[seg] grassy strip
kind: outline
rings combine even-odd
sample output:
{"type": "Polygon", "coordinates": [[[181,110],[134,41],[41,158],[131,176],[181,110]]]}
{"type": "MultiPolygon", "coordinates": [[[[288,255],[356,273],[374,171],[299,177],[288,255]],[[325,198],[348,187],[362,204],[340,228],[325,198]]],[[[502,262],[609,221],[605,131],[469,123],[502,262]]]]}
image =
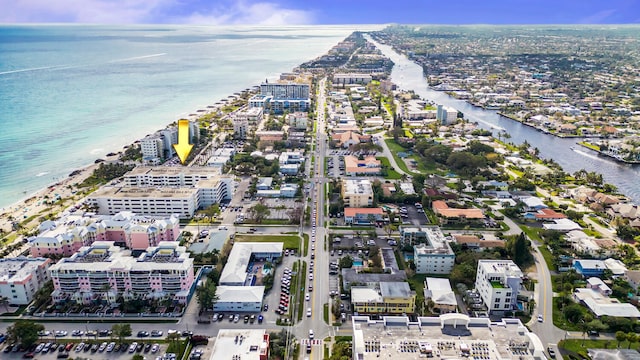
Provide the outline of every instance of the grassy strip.
{"type": "Polygon", "coordinates": [[[309,234],[305,233],[303,234],[304,242],[304,246],[303,255],[306,257],[308,255],[309,247],[309,234]]]}
{"type": "Polygon", "coordinates": [[[543,245],[542,245],[538,247],[547,265],[550,270],[557,270],[557,269],[554,262],[553,261],[553,256],[547,247],[543,245]]]}
{"type": "Polygon", "coordinates": [[[326,302],[323,306],[323,319],[328,326],[329,324],[329,304],[327,303],[326,302]]]}
{"type": "Polygon", "coordinates": [[[580,142],[578,142],[578,144],[592,150],[600,152],[599,151],[601,150],[600,147],[594,144],[589,143],[584,141],[580,142]]]}
{"type": "Polygon", "coordinates": [[[297,275],[297,279],[299,278],[302,282],[302,286],[297,287],[295,290],[298,297],[298,313],[297,315],[298,321],[301,321],[303,316],[304,310],[304,301],[305,301],[303,293],[305,288],[304,285],[306,277],[307,271],[307,262],[302,260],[302,267],[301,271],[297,275]]]}
{"type": "Polygon", "coordinates": [[[619,343],[615,340],[571,339],[562,340],[558,343],[558,347],[566,351],[579,354],[585,358],[589,358],[587,352],[587,348],[612,349],[626,349],[628,348],[638,350],[640,347],[640,343],[636,342],[631,344],[626,340],[618,344],[619,343]]]}
{"type": "Polygon", "coordinates": [[[282,242],[284,243],[283,247],[286,249],[294,249],[299,250],[300,246],[300,237],[296,235],[270,235],[254,234],[256,235],[248,234],[236,234],[234,240],[236,242],[282,242]]]}

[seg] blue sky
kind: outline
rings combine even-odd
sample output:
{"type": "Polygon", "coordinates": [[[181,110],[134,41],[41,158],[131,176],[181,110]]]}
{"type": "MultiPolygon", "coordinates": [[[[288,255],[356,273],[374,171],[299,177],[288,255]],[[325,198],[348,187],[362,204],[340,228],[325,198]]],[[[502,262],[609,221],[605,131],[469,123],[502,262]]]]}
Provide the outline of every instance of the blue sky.
{"type": "Polygon", "coordinates": [[[640,0],[392,0],[177,0],[0,0],[0,23],[90,23],[113,24],[190,24],[209,25],[232,24],[259,25],[315,24],[374,24],[397,23],[426,24],[619,24],[640,23],[640,0]]]}

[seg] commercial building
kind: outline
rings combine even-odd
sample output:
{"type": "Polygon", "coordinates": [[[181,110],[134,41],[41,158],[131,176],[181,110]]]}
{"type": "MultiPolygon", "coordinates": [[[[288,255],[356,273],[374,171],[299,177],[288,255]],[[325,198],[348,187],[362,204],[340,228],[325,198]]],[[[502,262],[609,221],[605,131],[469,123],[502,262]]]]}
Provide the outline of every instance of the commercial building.
{"type": "Polygon", "coordinates": [[[416,294],[409,287],[408,283],[404,282],[380,282],[375,288],[351,286],[351,302],[354,314],[411,314],[415,312],[415,300],[416,294]]]}
{"type": "Polygon", "coordinates": [[[260,197],[285,198],[291,198],[295,197],[297,193],[299,188],[298,184],[286,183],[288,184],[282,184],[279,189],[272,189],[256,190],[256,196],[260,197]]]}
{"type": "Polygon", "coordinates": [[[64,258],[49,268],[49,274],[53,282],[54,290],[52,297],[55,302],[70,301],[87,304],[93,301],[106,301],[114,305],[121,296],[124,300],[141,299],[170,299],[178,303],[185,304],[189,297],[194,280],[193,262],[185,248],[174,242],[160,242],[157,246],[149,248],[137,257],[133,257],[130,250],[125,250],[108,242],[98,241],[89,246],[83,247],[75,254],[69,258],[64,258]]]}
{"type": "Polygon", "coordinates": [[[485,218],[482,209],[470,208],[450,208],[445,201],[440,200],[432,201],[432,208],[442,224],[466,222],[481,221],[485,218]]]}
{"type": "Polygon", "coordinates": [[[407,227],[403,226],[400,229],[400,239],[402,244],[414,245],[414,262],[416,266],[416,273],[431,274],[447,274],[451,272],[455,261],[455,255],[440,228],[435,226],[407,227]]]}
{"type": "Polygon", "coordinates": [[[282,152],[279,157],[278,159],[279,161],[279,165],[295,164],[299,164],[303,163],[305,159],[303,153],[298,151],[292,151],[288,152],[282,152]]]}
{"type": "Polygon", "coordinates": [[[436,120],[445,125],[449,125],[455,123],[457,120],[458,111],[455,109],[447,106],[441,105],[437,105],[436,120]]]}
{"type": "Polygon", "coordinates": [[[18,257],[16,258],[6,258],[0,259],[0,297],[6,299],[7,303],[13,305],[27,305],[33,300],[34,296],[43,285],[50,279],[47,270],[51,263],[51,259],[45,258],[34,258],[18,257]]]}
{"type": "Polygon", "coordinates": [[[220,329],[214,343],[212,353],[209,360],[269,360],[269,355],[270,339],[266,329],[220,329]]]}
{"type": "Polygon", "coordinates": [[[255,277],[247,272],[249,264],[254,261],[265,261],[272,262],[282,256],[283,246],[283,242],[235,242],[230,253],[226,264],[220,276],[219,285],[224,286],[253,286],[255,282],[255,277]]]}
{"type": "Polygon", "coordinates": [[[517,296],[521,286],[523,274],[517,265],[512,260],[479,260],[476,277],[475,287],[490,313],[500,313],[517,309],[517,296]]]}
{"type": "Polygon", "coordinates": [[[256,282],[256,277],[249,265],[255,262],[274,262],[282,256],[283,246],[283,242],[235,242],[219,279],[219,285],[216,289],[216,295],[219,299],[214,306],[214,311],[258,312],[262,311],[262,302],[264,295],[264,286],[255,286],[256,282]]]}
{"type": "Polygon", "coordinates": [[[372,206],[373,204],[373,192],[371,180],[363,179],[352,180],[350,179],[343,179],[342,183],[341,192],[345,207],[358,208],[372,206]]]}
{"type": "Polygon", "coordinates": [[[216,289],[216,293],[217,299],[213,307],[213,311],[228,312],[238,312],[243,313],[250,312],[257,313],[262,311],[262,303],[264,296],[265,286],[218,286],[216,289]]]}
{"type": "Polygon", "coordinates": [[[343,290],[350,290],[352,286],[363,286],[371,288],[375,288],[382,282],[403,282],[407,280],[406,272],[403,270],[398,270],[387,273],[371,273],[359,272],[354,268],[345,268],[341,269],[343,290]]]}
{"type": "Polygon", "coordinates": [[[414,322],[408,316],[385,316],[378,320],[365,316],[352,316],[353,338],[353,360],[401,359],[408,360],[418,360],[431,357],[438,359],[458,359],[462,358],[490,360],[515,359],[526,360],[546,360],[545,348],[538,336],[531,332],[517,319],[504,319],[492,322],[489,318],[472,318],[464,314],[452,313],[433,317],[418,317],[414,322]]]}
{"type": "Polygon", "coordinates": [[[382,208],[360,208],[344,207],[344,218],[345,224],[373,224],[384,220],[384,212],[382,208]]]}
{"type": "Polygon", "coordinates": [[[90,213],[82,214],[71,214],[54,221],[47,221],[42,223],[39,228],[39,234],[28,239],[30,247],[30,255],[36,257],[50,255],[61,255],[67,257],[77,252],[81,247],[90,245],[97,241],[109,241],[115,245],[137,250],[143,250],[152,246],[156,246],[162,241],[177,241],[180,235],[179,220],[176,215],[165,217],[153,217],[137,215],[131,212],[126,211],[110,216],[103,216],[90,213]]]}

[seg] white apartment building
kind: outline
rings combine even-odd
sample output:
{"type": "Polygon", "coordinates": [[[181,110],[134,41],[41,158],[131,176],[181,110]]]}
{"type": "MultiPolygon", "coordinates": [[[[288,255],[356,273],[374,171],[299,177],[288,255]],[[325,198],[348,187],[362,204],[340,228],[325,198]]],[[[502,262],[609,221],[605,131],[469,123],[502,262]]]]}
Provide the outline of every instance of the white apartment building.
{"type": "Polygon", "coordinates": [[[220,170],[209,167],[175,167],[159,166],[155,167],[149,166],[139,166],[126,173],[123,177],[123,185],[135,187],[195,187],[199,181],[203,180],[212,179],[220,177],[220,170]]]}
{"type": "Polygon", "coordinates": [[[522,272],[516,264],[510,260],[479,260],[475,286],[481,297],[489,312],[503,312],[513,310],[517,308],[517,296],[520,289],[523,276],[522,272]]]}
{"type": "Polygon", "coordinates": [[[49,279],[47,270],[52,261],[47,258],[34,258],[18,257],[16,258],[6,258],[0,259],[0,296],[7,299],[8,304],[17,305],[26,305],[30,303],[37,292],[49,279]]]}
{"type": "MultiPolygon", "coordinates": [[[[234,117],[233,120],[234,137],[237,139],[246,139],[249,127],[249,122],[246,118],[234,117]]],[[[255,108],[261,110],[263,110],[259,108],[255,108]]]]}
{"type": "Polygon", "coordinates": [[[86,202],[91,206],[95,208],[97,213],[101,215],[114,215],[119,212],[128,211],[134,212],[139,214],[155,216],[168,216],[175,214],[182,218],[191,218],[199,207],[200,201],[200,190],[196,188],[163,188],[141,187],[116,187],[104,186],[99,189],[87,197],[86,202]]]}
{"type": "Polygon", "coordinates": [[[455,255],[441,230],[438,226],[406,227],[402,226],[400,230],[401,238],[401,242],[405,244],[414,244],[414,262],[416,266],[416,273],[425,274],[448,274],[452,271],[455,261],[455,255]]]}
{"type": "Polygon", "coordinates": [[[455,123],[457,120],[458,111],[453,108],[441,105],[437,106],[436,120],[440,122],[444,125],[449,125],[455,123]]]}
{"type": "Polygon", "coordinates": [[[62,259],[50,267],[48,271],[54,286],[52,297],[55,302],[70,300],[85,304],[98,300],[105,300],[113,304],[122,296],[125,300],[138,299],[171,299],[184,304],[188,298],[194,281],[193,260],[183,247],[174,242],[160,242],[157,247],[150,247],[138,257],[132,257],[131,252],[115,246],[110,242],[96,242],[91,246],[82,248],[71,257],[62,259]]]}
{"type": "Polygon", "coordinates": [[[355,180],[347,179],[342,180],[342,195],[345,207],[359,208],[364,207],[368,207],[373,205],[373,190],[371,181],[367,179],[357,179],[355,180]]]}
{"type": "Polygon", "coordinates": [[[141,150],[144,162],[148,163],[157,164],[161,163],[164,159],[163,141],[161,136],[154,134],[155,135],[150,135],[144,138],[140,141],[141,150]]]}
{"type": "Polygon", "coordinates": [[[260,87],[260,95],[269,96],[273,97],[275,99],[308,99],[310,92],[310,88],[309,84],[303,83],[263,83],[260,87]]]}
{"type": "Polygon", "coordinates": [[[336,73],[333,77],[333,85],[338,85],[361,84],[367,84],[372,81],[372,77],[370,74],[354,73],[336,73]]]}
{"type": "Polygon", "coordinates": [[[308,116],[306,113],[302,112],[295,112],[293,113],[288,115],[287,118],[287,122],[291,128],[306,130],[308,125],[308,116]]]}
{"type": "Polygon", "coordinates": [[[242,120],[246,120],[249,124],[254,125],[262,121],[264,113],[263,109],[259,107],[255,107],[251,108],[247,108],[242,110],[238,110],[234,115],[234,119],[242,120]]]}

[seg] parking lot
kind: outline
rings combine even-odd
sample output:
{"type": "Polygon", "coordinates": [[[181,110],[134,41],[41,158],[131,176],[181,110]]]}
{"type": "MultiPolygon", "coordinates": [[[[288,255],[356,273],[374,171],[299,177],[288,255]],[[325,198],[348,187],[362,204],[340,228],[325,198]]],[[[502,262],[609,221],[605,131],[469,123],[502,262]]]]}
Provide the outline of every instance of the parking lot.
{"type": "Polygon", "coordinates": [[[166,355],[167,344],[157,343],[152,338],[148,340],[128,340],[121,343],[117,340],[107,338],[103,339],[90,340],[79,338],[75,341],[71,340],[58,341],[57,343],[52,339],[43,339],[35,344],[27,351],[22,351],[16,346],[12,348],[10,344],[6,344],[1,355],[2,359],[35,358],[39,359],[84,358],[88,358],[98,360],[130,359],[135,354],[139,354],[147,358],[158,359],[172,359],[171,355],[166,355]],[[8,353],[7,349],[12,349],[8,353]]]}

